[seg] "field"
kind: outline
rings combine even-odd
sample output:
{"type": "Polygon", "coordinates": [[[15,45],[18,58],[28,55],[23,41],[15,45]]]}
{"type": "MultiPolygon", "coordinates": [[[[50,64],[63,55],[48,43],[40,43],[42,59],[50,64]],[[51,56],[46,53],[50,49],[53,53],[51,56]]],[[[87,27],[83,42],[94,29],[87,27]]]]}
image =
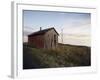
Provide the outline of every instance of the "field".
{"type": "Polygon", "coordinates": [[[69,67],[84,66],[90,66],[91,64],[91,51],[90,47],[83,46],[79,46],[66,44],[60,44],[60,42],[58,48],[53,50],[54,49],[50,50],[42,49],[38,49],[33,46],[31,46],[26,43],[24,43],[23,46],[23,69],[29,69],[44,68],[50,68],[65,67],[69,67]]]}

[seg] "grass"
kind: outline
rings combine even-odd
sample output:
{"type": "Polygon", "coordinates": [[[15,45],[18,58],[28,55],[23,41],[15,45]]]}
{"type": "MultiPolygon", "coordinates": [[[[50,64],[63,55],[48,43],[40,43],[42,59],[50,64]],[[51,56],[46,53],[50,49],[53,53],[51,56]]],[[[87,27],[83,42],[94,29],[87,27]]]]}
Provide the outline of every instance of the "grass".
{"type": "Polygon", "coordinates": [[[62,44],[59,44],[58,48],[54,50],[38,49],[29,45],[24,44],[23,47],[23,69],[29,69],[44,68],[48,68],[63,67],[68,67],[83,66],[90,66],[91,64],[91,59],[90,55],[91,57],[90,47],[82,46],[67,45],[66,43],[66,45],[62,44]]]}

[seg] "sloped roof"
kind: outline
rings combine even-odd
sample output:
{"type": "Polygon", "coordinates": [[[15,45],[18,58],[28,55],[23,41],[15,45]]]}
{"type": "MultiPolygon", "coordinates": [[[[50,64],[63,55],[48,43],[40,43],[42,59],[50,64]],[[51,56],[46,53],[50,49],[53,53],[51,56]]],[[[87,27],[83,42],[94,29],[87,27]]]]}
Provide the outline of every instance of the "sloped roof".
{"type": "Polygon", "coordinates": [[[54,27],[50,28],[49,28],[42,30],[38,31],[28,35],[29,37],[39,35],[43,35],[50,30],[54,29],[55,32],[59,35],[57,31],[56,31],[54,27]]]}

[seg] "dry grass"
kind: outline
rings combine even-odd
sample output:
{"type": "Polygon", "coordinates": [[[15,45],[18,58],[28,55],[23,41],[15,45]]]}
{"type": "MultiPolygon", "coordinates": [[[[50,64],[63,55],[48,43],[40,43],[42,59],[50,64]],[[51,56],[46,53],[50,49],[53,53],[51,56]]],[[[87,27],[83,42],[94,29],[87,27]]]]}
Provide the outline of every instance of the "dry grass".
{"type": "Polygon", "coordinates": [[[91,59],[90,55],[91,57],[90,47],[82,46],[66,45],[59,44],[59,47],[57,49],[53,50],[39,49],[25,45],[24,44],[23,51],[23,68],[25,69],[40,68],[47,68],[62,67],[68,67],[83,66],[90,66],[91,64],[91,59]]]}

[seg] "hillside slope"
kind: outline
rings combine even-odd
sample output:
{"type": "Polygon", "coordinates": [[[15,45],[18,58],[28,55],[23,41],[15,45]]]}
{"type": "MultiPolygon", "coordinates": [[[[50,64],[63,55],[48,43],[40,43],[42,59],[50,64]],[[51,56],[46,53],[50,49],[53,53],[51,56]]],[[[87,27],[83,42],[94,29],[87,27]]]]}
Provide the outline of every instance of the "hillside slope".
{"type": "Polygon", "coordinates": [[[34,47],[24,44],[23,47],[23,69],[32,69],[36,68],[34,69],[39,68],[48,68],[63,67],[68,67],[83,66],[90,66],[91,64],[91,52],[90,47],[82,46],[68,45],[69,44],[63,45],[64,44],[59,44],[59,47],[58,48],[54,50],[38,49],[34,47]]]}

